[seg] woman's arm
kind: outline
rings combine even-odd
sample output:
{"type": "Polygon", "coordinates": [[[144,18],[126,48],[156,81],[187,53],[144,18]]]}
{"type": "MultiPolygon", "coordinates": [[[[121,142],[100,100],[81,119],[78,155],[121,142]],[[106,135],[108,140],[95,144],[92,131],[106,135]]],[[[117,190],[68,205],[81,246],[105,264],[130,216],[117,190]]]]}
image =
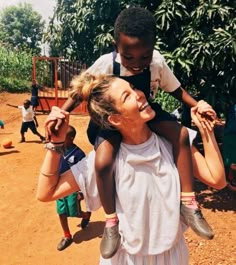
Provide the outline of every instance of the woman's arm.
{"type": "Polygon", "coordinates": [[[192,158],[193,162],[194,174],[200,181],[216,189],[220,189],[224,188],[227,184],[226,182],[224,166],[221,154],[217,144],[213,130],[211,130],[208,128],[203,128],[202,124],[199,122],[200,117],[198,118],[199,114],[197,113],[198,109],[196,106],[191,109],[191,116],[194,122],[198,128],[201,135],[203,144],[204,152],[204,156],[199,152],[195,146],[192,146],[192,158]]]}
{"type": "MultiPolygon", "coordinates": [[[[38,180],[37,192],[36,196],[38,200],[46,202],[58,199],[66,196],[80,189],[77,184],[75,180],[71,170],[67,171],[61,175],[59,173],[59,169],[61,154],[53,150],[48,149],[46,153],[41,169],[38,180]]],[[[58,118],[63,119],[62,124],[58,130],[56,135],[51,135],[51,139],[52,146],[58,147],[62,146],[65,140],[66,132],[68,127],[69,119],[69,114],[66,112],[56,107],[53,107],[52,110],[45,123],[45,127],[48,134],[49,128],[50,123],[58,118]]]]}

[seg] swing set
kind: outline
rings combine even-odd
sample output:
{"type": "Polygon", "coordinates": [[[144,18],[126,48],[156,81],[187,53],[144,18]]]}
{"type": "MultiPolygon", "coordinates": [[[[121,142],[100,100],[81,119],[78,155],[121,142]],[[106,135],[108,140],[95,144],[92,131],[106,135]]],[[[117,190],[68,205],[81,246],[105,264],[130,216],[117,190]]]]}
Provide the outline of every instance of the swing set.
{"type": "MultiPolygon", "coordinates": [[[[32,57],[32,80],[36,79],[41,88],[38,93],[39,97],[39,105],[36,111],[41,111],[45,113],[50,112],[52,106],[56,106],[61,107],[67,99],[69,95],[70,89],[70,82],[74,75],[78,75],[82,70],[86,69],[86,65],[80,63],[76,61],[70,61],[66,59],[59,57],[48,57],[44,56],[40,57],[32,57]]],[[[72,111],[72,113],[77,114],[87,114],[86,102],[82,102],[81,104],[72,111]]]]}

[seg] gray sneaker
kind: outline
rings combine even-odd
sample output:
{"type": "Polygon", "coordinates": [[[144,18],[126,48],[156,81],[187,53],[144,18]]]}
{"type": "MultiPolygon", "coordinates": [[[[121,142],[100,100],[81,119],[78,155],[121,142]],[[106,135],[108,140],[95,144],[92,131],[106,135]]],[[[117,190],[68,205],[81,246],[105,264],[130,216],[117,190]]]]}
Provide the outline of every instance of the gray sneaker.
{"type": "Polygon", "coordinates": [[[120,238],[119,229],[118,223],[117,225],[110,227],[105,227],[104,230],[103,237],[100,244],[100,250],[101,254],[104,259],[108,259],[114,256],[118,249],[120,245],[120,238]]]}
{"type": "Polygon", "coordinates": [[[199,236],[205,239],[209,239],[207,240],[213,239],[214,235],[214,233],[212,229],[203,216],[201,211],[199,208],[195,209],[190,208],[186,206],[183,204],[181,204],[180,212],[184,219],[184,222],[189,226],[190,226],[193,231],[199,236]]]}

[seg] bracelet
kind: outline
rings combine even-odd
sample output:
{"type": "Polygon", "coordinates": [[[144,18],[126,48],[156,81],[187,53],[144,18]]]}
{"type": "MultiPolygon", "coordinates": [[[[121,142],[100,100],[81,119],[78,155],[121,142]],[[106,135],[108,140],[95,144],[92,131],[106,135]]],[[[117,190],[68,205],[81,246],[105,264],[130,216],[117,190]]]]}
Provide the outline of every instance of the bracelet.
{"type": "Polygon", "coordinates": [[[60,154],[64,154],[65,149],[63,144],[57,145],[52,144],[54,143],[48,142],[50,143],[46,143],[44,147],[45,147],[45,149],[53,151],[60,154]]]}
{"type": "Polygon", "coordinates": [[[44,176],[49,177],[54,176],[58,174],[58,171],[57,171],[54,173],[49,173],[47,174],[41,171],[39,172],[44,176]]]}
{"type": "Polygon", "coordinates": [[[52,144],[57,145],[62,145],[66,142],[62,141],[64,142],[53,142],[51,141],[52,144]]]}

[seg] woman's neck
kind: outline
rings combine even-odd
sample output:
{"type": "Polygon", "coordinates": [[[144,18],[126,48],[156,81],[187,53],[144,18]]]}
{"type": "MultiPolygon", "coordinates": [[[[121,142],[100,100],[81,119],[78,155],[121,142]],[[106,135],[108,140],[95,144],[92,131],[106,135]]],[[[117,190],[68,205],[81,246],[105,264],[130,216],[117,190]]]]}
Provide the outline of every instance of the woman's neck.
{"type": "Polygon", "coordinates": [[[148,126],[147,125],[147,124],[142,125],[144,126],[132,128],[128,127],[124,128],[119,130],[122,135],[122,142],[126,143],[127,144],[134,145],[141,144],[147,141],[151,136],[152,132],[148,126]]]}

